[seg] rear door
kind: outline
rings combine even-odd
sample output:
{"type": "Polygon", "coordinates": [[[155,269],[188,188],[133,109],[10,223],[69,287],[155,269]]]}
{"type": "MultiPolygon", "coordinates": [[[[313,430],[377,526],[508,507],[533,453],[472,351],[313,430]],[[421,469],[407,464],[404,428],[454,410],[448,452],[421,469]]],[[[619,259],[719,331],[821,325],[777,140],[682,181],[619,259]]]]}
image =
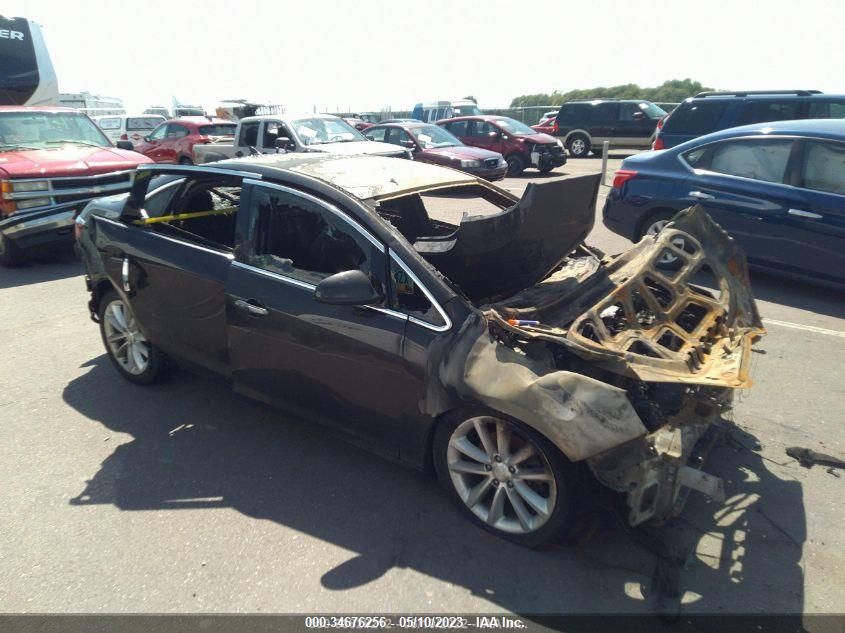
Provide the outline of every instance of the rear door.
{"type": "MultiPolygon", "coordinates": [[[[226,375],[229,371],[225,311],[225,285],[234,256],[231,249],[218,245],[163,223],[144,226],[96,217],[98,246],[102,245],[106,252],[103,258],[109,276],[115,286],[124,292],[146,338],[165,352],[226,375]]],[[[186,210],[184,193],[192,180],[187,178],[172,198],[166,200],[164,207],[149,212],[152,217],[159,217],[186,210]]]]}
{"type": "Polygon", "coordinates": [[[608,140],[613,144],[615,134],[619,120],[619,108],[620,104],[616,102],[603,102],[592,107],[591,121],[588,131],[591,137],[591,142],[593,146],[600,146],[603,141],[608,140]]]}
{"type": "Polygon", "coordinates": [[[314,297],[316,285],[331,274],[346,270],[361,269],[388,294],[386,249],[382,242],[336,207],[306,193],[285,187],[251,182],[244,198],[248,211],[240,218],[239,231],[243,239],[226,288],[226,308],[233,381],[238,391],[291,410],[305,417],[329,424],[395,456],[397,425],[419,399],[419,380],[408,375],[402,360],[402,344],[408,316],[391,310],[388,302],[377,306],[338,306],[318,303],[314,297]]]}
{"type": "Polygon", "coordinates": [[[697,172],[687,181],[689,188],[686,200],[689,204],[700,203],[724,229],[737,239],[751,260],[762,265],[783,268],[799,266],[804,256],[795,236],[794,225],[788,210],[802,201],[802,192],[787,183],[787,170],[796,147],[794,138],[752,138],[727,140],[686,152],[683,157],[697,172]]]}

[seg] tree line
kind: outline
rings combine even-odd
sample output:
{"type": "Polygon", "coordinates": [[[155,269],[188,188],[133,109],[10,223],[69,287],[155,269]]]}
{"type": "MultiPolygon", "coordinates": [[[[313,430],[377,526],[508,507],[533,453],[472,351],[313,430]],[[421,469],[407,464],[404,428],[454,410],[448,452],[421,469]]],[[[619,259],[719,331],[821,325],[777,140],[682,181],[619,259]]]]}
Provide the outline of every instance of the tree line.
{"type": "Polygon", "coordinates": [[[656,87],[641,87],[636,84],[627,84],[615,86],[573,90],[566,92],[541,93],[518,96],[512,100],[510,107],[523,107],[543,105],[556,106],[568,101],[577,100],[586,100],[604,98],[631,99],[642,99],[655,102],[670,103],[677,103],[700,92],[714,90],[688,78],[668,80],[656,87]]]}

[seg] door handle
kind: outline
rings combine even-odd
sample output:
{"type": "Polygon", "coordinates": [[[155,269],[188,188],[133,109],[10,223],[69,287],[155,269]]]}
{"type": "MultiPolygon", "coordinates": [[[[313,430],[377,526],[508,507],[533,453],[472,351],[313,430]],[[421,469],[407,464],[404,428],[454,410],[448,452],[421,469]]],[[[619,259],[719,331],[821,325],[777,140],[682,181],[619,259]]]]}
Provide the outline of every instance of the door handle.
{"type": "Polygon", "coordinates": [[[803,210],[790,208],[787,214],[799,217],[814,219],[821,219],[823,216],[817,213],[803,210]]]}
{"type": "Polygon", "coordinates": [[[239,299],[233,303],[236,307],[249,313],[255,316],[265,316],[269,314],[269,309],[252,302],[239,299]]]}
{"type": "Polygon", "coordinates": [[[690,191],[688,195],[693,198],[701,200],[711,200],[715,198],[715,196],[699,191],[690,191]]]}

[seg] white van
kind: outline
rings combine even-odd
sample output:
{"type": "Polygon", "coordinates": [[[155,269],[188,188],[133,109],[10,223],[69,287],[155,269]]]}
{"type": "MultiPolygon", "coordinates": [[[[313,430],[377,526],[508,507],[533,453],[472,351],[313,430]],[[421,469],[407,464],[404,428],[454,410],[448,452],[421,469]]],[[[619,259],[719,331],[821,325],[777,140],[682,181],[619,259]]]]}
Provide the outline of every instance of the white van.
{"type": "Polygon", "coordinates": [[[25,18],[10,18],[0,15],[0,105],[45,106],[54,106],[58,104],[58,84],[51,60],[38,24],[25,18]]]}
{"type": "Polygon", "coordinates": [[[107,115],[91,117],[111,141],[115,143],[119,140],[128,140],[134,145],[148,135],[159,125],[167,119],[160,115],[127,115],[107,115]]]}

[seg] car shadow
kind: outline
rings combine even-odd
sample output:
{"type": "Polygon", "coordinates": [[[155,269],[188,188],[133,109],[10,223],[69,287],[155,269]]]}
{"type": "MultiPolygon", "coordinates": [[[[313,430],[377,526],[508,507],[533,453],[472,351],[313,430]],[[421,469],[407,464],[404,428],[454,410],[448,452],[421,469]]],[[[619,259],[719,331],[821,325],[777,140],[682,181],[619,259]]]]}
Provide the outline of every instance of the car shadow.
{"type": "Polygon", "coordinates": [[[364,586],[395,568],[409,568],[464,589],[495,605],[531,619],[532,614],[665,613],[779,612],[800,613],[803,607],[803,576],[799,565],[805,534],[801,484],[775,475],[757,451],[754,437],[735,428],[730,443],[715,451],[712,471],[725,478],[728,502],[724,507],[692,497],[683,518],[651,530],[625,528],[609,505],[594,502],[579,518],[579,529],[572,544],[531,551],[503,541],[469,523],[440,490],[432,476],[385,461],[305,423],[288,421],[277,411],[232,394],[219,379],[179,371],[167,384],[141,388],[120,379],[104,355],[86,364],[88,371],[69,383],[62,394],[66,403],[95,423],[133,438],[117,447],[69,503],[73,506],[108,504],[125,511],[230,508],[245,515],[275,522],[356,553],[350,560],[331,568],[313,569],[313,577],[303,579],[339,593],[364,586]]]}
{"type": "Polygon", "coordinates": [[[0,267],[0,289],[11,288],[58,280],[83,274],[84,266],[70,248],[57,250],[34,253],[24,265],[13,267],[0,267]]]}
{"type": "Polygon", "coordinates": [[[752,269],[750,273],[752,287],[755,298],[773,303],[794,307],[818,314],[839,318],[845,318],[845,289],[814,284],[808,281],[797,280],[762,271],[752,269]]]}

